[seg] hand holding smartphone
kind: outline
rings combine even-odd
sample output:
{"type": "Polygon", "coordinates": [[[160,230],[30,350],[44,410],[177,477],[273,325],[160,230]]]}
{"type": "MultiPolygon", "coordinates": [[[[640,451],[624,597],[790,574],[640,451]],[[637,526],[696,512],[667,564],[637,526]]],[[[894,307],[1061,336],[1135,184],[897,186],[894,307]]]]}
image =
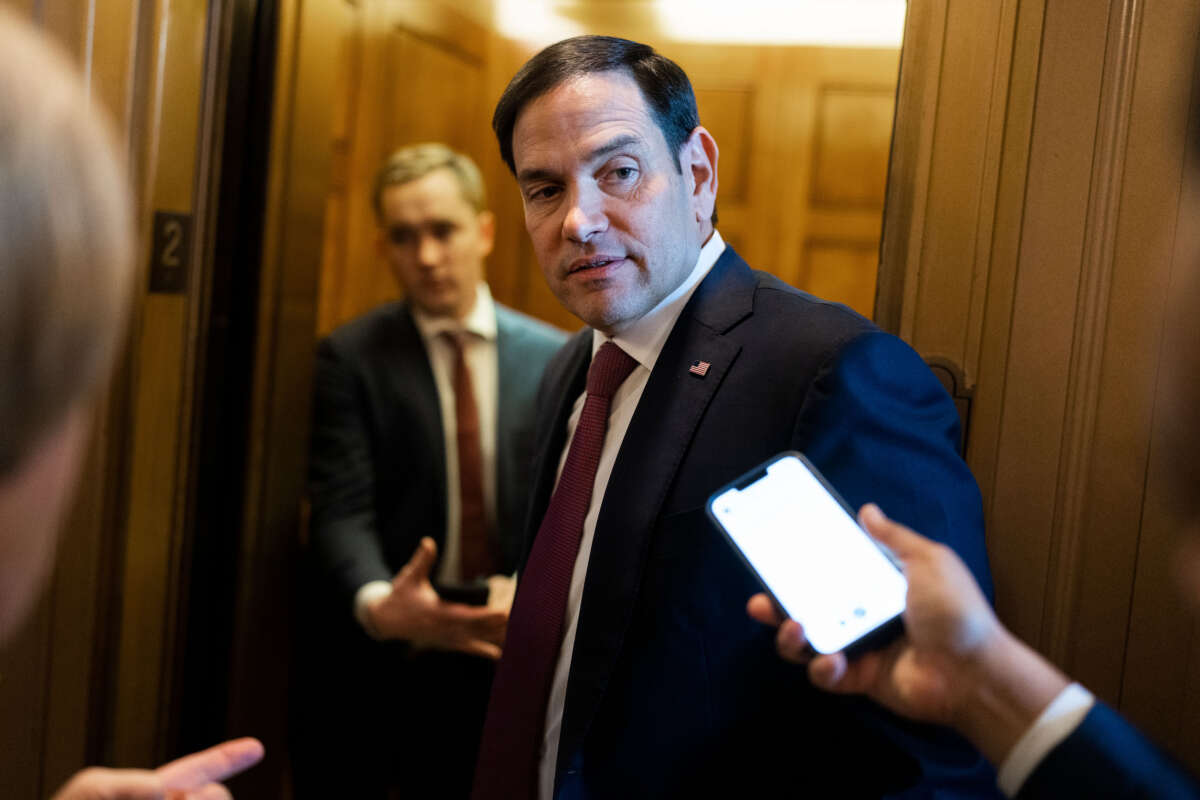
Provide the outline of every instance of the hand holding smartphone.
{"type": "Polygon", "coordinates": [[[803,454],[786,451],[716,492],[708,501],[708,513],[783,612],[801,624],[813,649],[820,653],[846,651],[851,654],[883,644],[901,631],[908,583],[894,562],[855,521],[852,511],[803,454]]]}

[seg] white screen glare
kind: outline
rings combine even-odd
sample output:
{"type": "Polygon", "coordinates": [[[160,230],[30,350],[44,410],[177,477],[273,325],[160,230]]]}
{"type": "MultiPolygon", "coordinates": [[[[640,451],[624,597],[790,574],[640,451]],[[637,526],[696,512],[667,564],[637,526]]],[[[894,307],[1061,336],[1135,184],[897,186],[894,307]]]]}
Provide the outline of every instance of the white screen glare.
{"type": "Polygon", "coordinates": [[[802,624],[810,644],[820,653],[836,652],[903,612],[907,585],[901,573],[799,459],[789,455],[769,465],[767,475],[742,490],[731,489],[712,500],[712,511],[789,616],[802,624]]]}

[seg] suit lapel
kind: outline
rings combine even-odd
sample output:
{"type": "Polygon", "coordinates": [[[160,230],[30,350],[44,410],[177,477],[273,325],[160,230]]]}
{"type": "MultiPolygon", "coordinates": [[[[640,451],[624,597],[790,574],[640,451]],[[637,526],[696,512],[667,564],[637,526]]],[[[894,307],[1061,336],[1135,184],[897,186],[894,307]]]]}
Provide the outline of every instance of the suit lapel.
{"type": "Polygon", "coordinates": [[[444,552],[445,543],[447,483],[445,445],[440,403],[431,364],[422,339],[406,303],[397,306],[395,335],[392,350],[386,356],[393,366],[392,375],[395,396],[404,397],[413,412],[413,424],[425,434],[430,467],[434,470],[440,516],[429,529],[438,546],[440,552],[444,552]]]}
{"type": "Polygon", "coordinates": [[[660,511],[700,420],[741,349],[722,334],[752,312],[756,279],[745,263],[728,247],[680,315],[658,358],[619,451],[599,515],[586,578],[567,692],[558,761],[560,771],[581,745],[607,685],[635,607],[647,553],[660,511]],[[688,369],[699,360],[710,364],[704,376],[693,375],[688,369]]]}

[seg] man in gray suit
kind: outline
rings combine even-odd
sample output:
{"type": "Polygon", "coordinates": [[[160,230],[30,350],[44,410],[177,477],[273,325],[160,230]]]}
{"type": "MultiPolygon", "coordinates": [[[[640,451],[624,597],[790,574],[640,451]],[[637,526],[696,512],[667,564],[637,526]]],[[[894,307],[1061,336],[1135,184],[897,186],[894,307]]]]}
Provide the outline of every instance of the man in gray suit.
{"type": "MultiPolygon", "coordinates": [[[[504,639],[527,491],[534,394],[546,362],[563,342],[562,333],[495,303],[483,278],[483,263],[493,246],[494,218],[485,208],[482,178],[471,160],[438,143],[397,150],[379,172],[373,198],[379,224],[377,249],[407,296],[405,301],[386,304],[334,331],[318,348],[309,483],[312,504],[311,549],[321,591],[314,617],[326,619],[313,643],[321,656],[306,659],[317,679],[301,703],[313,731],[346,754],[336,775],[341,792],[348,773],[363,779],[356,796],[382,796],[390,785],[418,797],[466,795],[493,671],[504,639]]],[[[322,795],[324,782],[307,775],[304,788],[322,795]]]]}

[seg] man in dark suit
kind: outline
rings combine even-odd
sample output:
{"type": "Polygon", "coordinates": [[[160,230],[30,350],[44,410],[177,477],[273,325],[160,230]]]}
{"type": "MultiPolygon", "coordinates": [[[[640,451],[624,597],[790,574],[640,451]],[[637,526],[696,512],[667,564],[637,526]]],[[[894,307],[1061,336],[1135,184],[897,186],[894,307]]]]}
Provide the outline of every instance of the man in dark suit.
{"type": "Polygon", "coordinates": [[[699,122],[691,86],[682,70],[647,46],[609,37],[581,37],[554,44],[531,59],[512,80],[497,106],[492,125],[524,199],[526,224],[546,280],[562,303],[590,326],[553,359],[539,394],[535,481],[526,558],[490,703],[473,796],[513,798],[667,796],[947,796],[993,792],[993,776],[978,754],[954,735],[901,722],[867,704],[817,693],[774,656],[771,634],[741,612],[756,583],[704,517],[703,502],[712,491],[780,450],[802,449],[851,503],[882,494],[909,520],[918,520],[963,555],[982,585],[989,583],[978,489],[956,450],[958,423],[953,404],[913,350],[842,306],[821,301],[749,268],[714,230],[718,145],[699,122]]]}
{"type": "Polygon", "coordinates": [[[483,263],[493,244],[493,216],[485,209],[483,183],[474,162],[442,145],[428,143],[398,150],[379,172],[374,199],[379,225],[378,251],[407,295],[405,301],[386,304],[334,331],[318,348],[309,484],[312,505],[311,550],[323,590],[318,601],[327,623],[314,640],[313,666],[300,706],[310,713],[308,727],[347,758],[326,781],[301,769],[301,789],[322,797],[328,791],[346,792],[349,775],[355,797],[383,796],[388,785],[414,796],[462,797],[468,790],[491,677],[503,641],[525,508],[534,394],[546,362],[562,343],[562,333],[493,302],[483,278],[483,263]]]}

